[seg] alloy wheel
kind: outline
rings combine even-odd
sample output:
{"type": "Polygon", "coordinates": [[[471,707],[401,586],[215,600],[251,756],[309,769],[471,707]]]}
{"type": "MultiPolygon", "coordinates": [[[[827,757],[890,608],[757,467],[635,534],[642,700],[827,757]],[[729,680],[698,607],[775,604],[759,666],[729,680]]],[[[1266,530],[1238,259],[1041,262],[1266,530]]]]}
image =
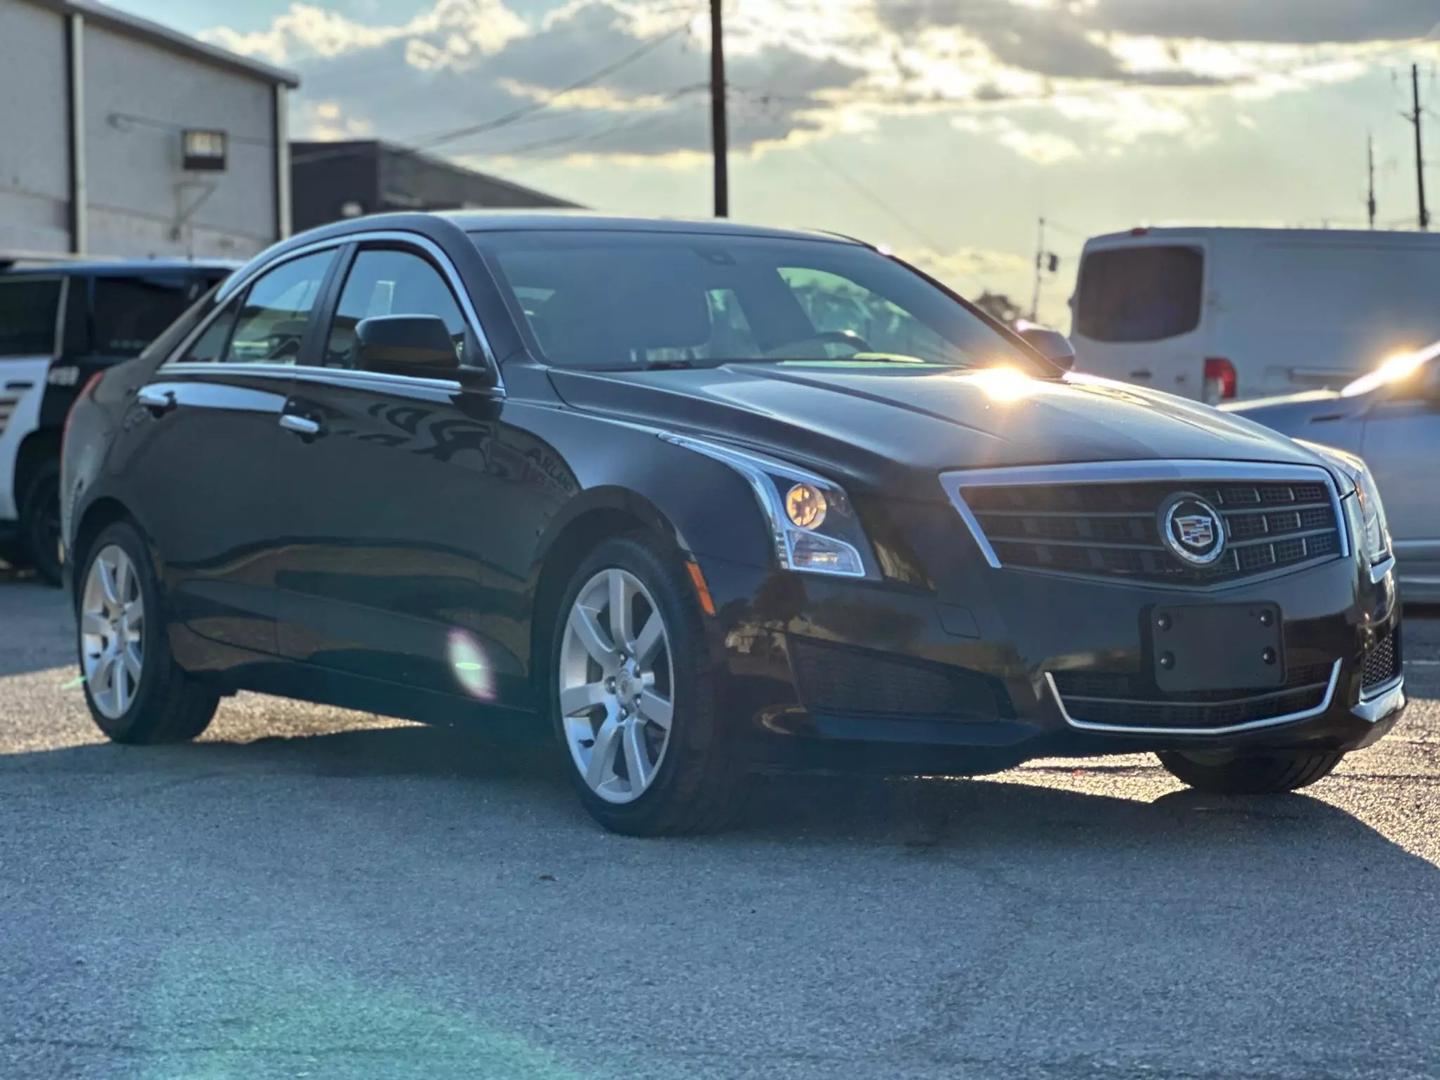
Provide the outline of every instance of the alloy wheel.
{"type": "Polygon", "coordinates": [[[616,804],[634,801],[650,787],[658,773],[670,741],[673,716],[673,671],[669,638],[663,618],[651,594],[636,576],[620,568],[608,568],[592,576],[579,592],[567,616],[558,665],[559,698],[563,730],[573,761],[589,789],[602,799],[616,804]]]}
{"type": "Polygon", "coordinates": [[[108,719],[118,719],[127,711],[138,692],[144,661],[144,602],[137,570],[129,556],[118,545],[109,545],[97,553],[89,568],[80,603],[80,628],[82,663],[90,696],[97,709],[108,719]]]}

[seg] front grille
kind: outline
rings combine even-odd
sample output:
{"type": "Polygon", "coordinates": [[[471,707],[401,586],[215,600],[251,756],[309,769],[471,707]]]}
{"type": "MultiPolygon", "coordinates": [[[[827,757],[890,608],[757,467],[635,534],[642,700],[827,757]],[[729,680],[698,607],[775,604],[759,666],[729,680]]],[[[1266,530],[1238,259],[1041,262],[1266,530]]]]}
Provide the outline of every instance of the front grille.
{"type": "Polygon", "coordinates": [[[887,654],[835,645],[791,634],[788,640],[790,660],[802,701],[811,712],[834,714],[885,714],[901,717],[953,717],[959,719],[995,719],[1014,715],[1008,694],[1000,681],[978,673],[924,662],[897,659],[887,654]]]}
{"type": "Polygon", "coordinates": [[[951,474],[956,491],[1000,566],[1072,574],[1113,577],[1184,586],[1204,586],[1307,565],[1338,556],[1342,550],[1342,534],[1331,487],[1312,469],[1306,469],[1292,482],[1246,482],[1211,479],[1118,479],[1101,481],[1024,483],[968,482],[965,473],[951,474]],[[1168,500],[1181,493],[1195,494],[1215,508],[1223,520],[1225,547],[1219,559],[1208,565],[1196,565],[1180,559],[1163,543],[1159,515],[1168,500]]]}
{"type": "Polygon", "coordinates": [[[1365,655],[1362,676],[1362,688],[1367,690],[1381,686],[1393,680],[1401,674],[1401,654],[1399,638],[1399,630],[1397,626],[1375,643],[1365,655]]]}
{"type": "Polygon", "coordinates": [[[1082,672],[1058,672],[1048,676],[1050,685],[1071,723],[1078,726],[1195,732],[1278,722],[1324,709],[1333,690],[1336,664],[1315,664],[1293,667],[1282,686],[1266,690],[1236,689],[1198,693],[1162,695],[1138,675],[1082,672]]]}

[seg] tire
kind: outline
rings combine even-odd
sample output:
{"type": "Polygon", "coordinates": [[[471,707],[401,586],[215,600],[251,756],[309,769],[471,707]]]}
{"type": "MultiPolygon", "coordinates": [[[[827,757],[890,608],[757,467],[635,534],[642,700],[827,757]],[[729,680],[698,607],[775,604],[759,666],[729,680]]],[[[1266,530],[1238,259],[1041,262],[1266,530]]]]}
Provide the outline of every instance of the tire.
{"type": "Polygon", "coordinates": [[[23,562],[34,569],[38,579],[57,588],[62,584],[62,564],[60,552],[60,500],[59,491],[60,471],[58,462],[50,461],[40,466],[30,478],[19,504],[19,524],[21,555],[23,562]]]}
{"type": "Polygon", "coordinates": [[[219,693],[189,677],[175,661],[169,647],[162,598],[147,546],[138,531],[127,522],[117,522],[104,529],[85,553],[76,582],[77,644],[86,698],[94,722],[107,737],[118,743],[151,744],[187,741],[202,734],[217,710],[219,693]],[[96,569],[103,560],[107,571],[96,569]]]}
{"type": "Polygon", "coordinates": [[[546,673],[550,714],[565,768],[586,810],[606,829],[635,836],[675,835],[719,830],[731,821],[748,779],[733,734],[726,729],[717,707],[716,674],[707,646],[702,617],[685,564],[641,535],[628,535],[603,541],[573,572],[555,613],[546,673]],[[617,574],[630,616],[630,645],[617,650],[611,596],[617,574]],[[655,646],[652,620],[658,615],[663,642],[655,646]],[[573,630],[588,619],[594,619],[586,634],[573,630]],[[639,769],[629,764],[645,754],[639,769]],[[668,730],[662,723],[668,702],[668,730]]]}
{"type": "Polygon", "coordinates": [[[1330,774],[1346,755],[1341,752],[1306,753],[1290,752],[1224,757],[1208,760],[1212,755],[1199,758],[1179,752],[1161,752],[1157,756],[1165,769],[1188,786],[1199,791],[1217,794],[1272,794],[1297,790],[1314,783],[1330,774]]]}

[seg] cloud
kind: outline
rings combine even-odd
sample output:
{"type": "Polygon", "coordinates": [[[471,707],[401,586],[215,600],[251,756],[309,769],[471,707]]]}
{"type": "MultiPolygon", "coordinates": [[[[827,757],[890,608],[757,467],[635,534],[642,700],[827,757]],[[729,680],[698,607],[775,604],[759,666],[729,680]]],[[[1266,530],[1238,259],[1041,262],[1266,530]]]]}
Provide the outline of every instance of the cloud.
{"type": "MultiPolygon", "coordinates": [[[[402,25],[365,25],[311,4],[295,3],[263,30],[244,34],[220,26],[204,34],[207,40],[242,53],[297,67],[302,77],[295,128],[300,137],[332,138],[363,129],[458,156],[524,154],[540,158],[578,154],[645,155],[685,154],[708,147],[708,127],[696,105],[708,82],[708,45],[693,41],[687,17],[658,22],[652,5],[635,5],[623,0],[576,0],[529,24],[500,0],[442,0],[402,25]],[[542,105],[517,123],[443,142],[431,137],[542,105]],[[579,89],[572,86],[608,64],[614,68],[579,89]]],[[[741,31],[728,68],[736,99],[731,146],[741,152],[818,128],[827,95],[856,87],[869,72],[840,57],[741,31]]]]}
{"type": "MultiPolygon", "coordinates": [[[[812,0],[731,0],[728,40],[732,148],[755,154],[830,134],[877,133],[896,116],[1001,116],[971,127],[1030,162],[1049,166],[1101,148],[1104,153],[1147,139],[1199,138],[1204,97],[1222,93],[1249,100],[1355,76],[1357,58],[1389,36],[1412,34],[1435,14],[1437,0],[1268,0],[1264,4],[1225,0],[812,0]],[[1344,38],[1345,44],[1315,44],[1323,38],[1344,38]]],[[[689,160],[709,149],[705,102],[708,74],[708,27],[688,8],[635,0],[572,0],[541,15],[521,0],[436,0],[404,22],[360,22],[310,2],[295,2],[266,28],[245,34],[220,26],[203,35],[224,47],[298,68],[304,84],[295,99],[297,136],[331,138],[364,131],[483,164],[486,158],[539,161],[582,156],[689,160]],[[519,112],[518,121],[451,140],[433,137],[519,112]],[[598,77],[572,90],[590,72],[598,77]]]]}
{"type": "Polygon", "coordinates": [[[1176,38],[1198,38],[1221,41],[1280,42],[1295,44],[1333,42],[1403,41],[1433,35],[1440,21],[1440,7],[1432,0],[1247,0],[1096,0],[1084,18],[1092,26],[1134,34],[1176,38]]]}

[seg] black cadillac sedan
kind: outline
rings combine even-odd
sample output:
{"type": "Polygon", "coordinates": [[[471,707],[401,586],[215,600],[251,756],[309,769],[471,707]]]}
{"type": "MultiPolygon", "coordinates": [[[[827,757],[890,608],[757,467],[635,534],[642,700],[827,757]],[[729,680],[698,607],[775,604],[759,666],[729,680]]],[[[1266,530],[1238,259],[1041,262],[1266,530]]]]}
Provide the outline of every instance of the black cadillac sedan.
{"type": "Polygon", "coordinates": [[[71,413],[64,453],[63,514],[86,698],[101,730],[131,744],[191,739],[206,728],[222,696],[244,688],[439,723],[490,724],[513,713],[551,726],[582,802],[604,826],[630,833],[682,832],[721,824],[756,768],[862,769],[897,774],[972,774],[1040,756],[1152,751],[1184,783],[1219,792],[1284,791],[1313,782],[1388,730],[1403,708],[1399,614],[1383,508],[1363,463],[1175,397],[1076,375],[908,265],[851,239],[729,224],[461,213],[368,218],[316,230],[276,246],[236,273],[141,356],[93,382],[71,413]]]}

